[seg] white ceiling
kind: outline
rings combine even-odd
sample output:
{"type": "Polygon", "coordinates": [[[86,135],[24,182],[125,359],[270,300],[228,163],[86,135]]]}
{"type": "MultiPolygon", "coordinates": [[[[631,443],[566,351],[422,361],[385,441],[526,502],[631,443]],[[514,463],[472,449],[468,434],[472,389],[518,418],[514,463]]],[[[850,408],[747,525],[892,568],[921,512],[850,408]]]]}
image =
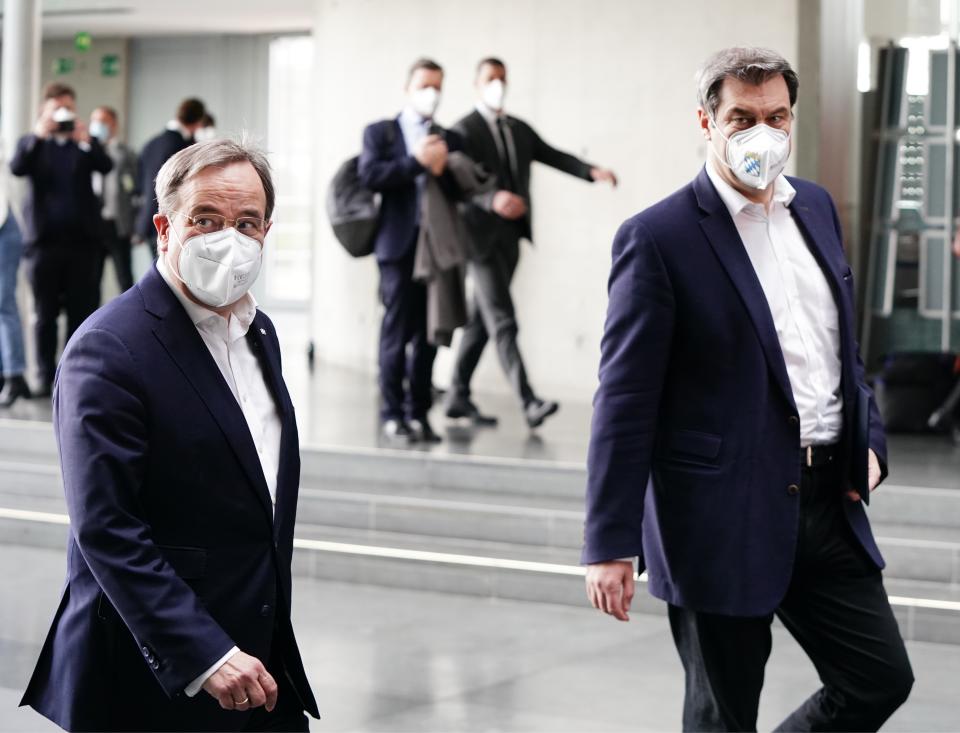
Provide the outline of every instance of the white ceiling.
{"type": "Polygon", "coordinates": [[[48,38],[71,37],[80,30],[104,37],[122,37],[193,34],[250,33],[265,33],[311,30],[313,23],[315,2],[311,0],[39,0],[42,9],[43,35],[48,38]]]}

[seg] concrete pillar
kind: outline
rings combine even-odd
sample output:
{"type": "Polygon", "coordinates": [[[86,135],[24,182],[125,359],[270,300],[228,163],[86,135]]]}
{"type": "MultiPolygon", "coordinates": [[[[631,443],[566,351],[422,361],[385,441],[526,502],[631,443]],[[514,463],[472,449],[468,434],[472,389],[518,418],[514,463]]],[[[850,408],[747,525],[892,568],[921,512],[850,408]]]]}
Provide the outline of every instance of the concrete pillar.
{"type": "Polygon", "coordinates": [[[37,101],[39,96],[41,32],[40,0],[4,0],[2,52],[2,78],[0,82],[0,108],[2,112],[2,127],[0,131],[8,158],[18,138],[32,128],[37,110],[37,101]]]}
{"type": "MultiPolygon", "coordinates": [[[[7,164],[19,138],[33,127],[37,112],[39,95],[41,44],[41,0],[3,0],[2,45],[2,74],[0,78],[0,135],[2,139],[2,165],[7,164]]],[[[17,292],[18,307],[23,325],[28,375],[35,369],[35,347],[29,314],[33,313],[33,300],[21,267],[17,292]]],[[[13,212],[19,218],[27,185],[23,179],[6,175],[7,191],[13,212]]]]}
{"type": "Polygon", "coordinates": [[[798,39],[800,86],[797,128],[797,175],[816,181],[829,190],[837,205],[849,258],[856,267],[858,258],[860,193],[859,168],[861,102],[857,90],[857,57],[864,26],[864,0],[800,0],[798,39]]]}

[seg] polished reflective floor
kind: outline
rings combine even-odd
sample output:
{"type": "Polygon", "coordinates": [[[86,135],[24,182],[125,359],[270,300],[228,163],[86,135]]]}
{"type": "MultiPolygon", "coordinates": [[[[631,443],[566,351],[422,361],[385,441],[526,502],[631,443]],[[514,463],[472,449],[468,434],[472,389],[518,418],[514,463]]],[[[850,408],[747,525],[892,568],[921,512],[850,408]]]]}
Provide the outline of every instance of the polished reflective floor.
{"type": "MultiPolygon", "coordinates": [[[[375,573],[359,576],[359,560],[322,553],[308,560],[314,570],[295,579],[295,625],[324,717],[313,730],[339,731],[583,731],[680,729],[681,671],[664,616],[636,615],[628,626],[603,618],[560,589],[558,604],[533,603],[509,597],[544,599],[542,580],[531,576],[529,593],[513,586],[511,596],[462,595],[475,575],[435,578],[430,565],[393,566],[407,578],[405,587],[384,587],[338,582],[351,577],[368,584],[375,573]],[[422,588],[449,587],[456,592],[437,594],[422,588]],[[323,579],[323,565],[336,580],[323,579]]],[[[381,463],[370,463],[370,450],[379,448],[376,378],[326,364],[308,370],[302,330],[275,316],[283,338],[285,374],[297,408],[303,445],[334,450],[316,452],[302,507],[315,506],[318,538],[373,543],[354,522],[358,497],[345,490],[368,492],[373,509],[386,497],[393,513],[376,514],[391,532],[376,537],[377,542],[418,549],[445,549],[450,537],[473,537],[485,527],[503,543],[513,525],[529,533],[547,509],[577,525],[591,410],[588,403],[564,403],[558,415],[536,431],[529,431],[511,398],[481,393],[475,399],[484,411],[500,417],[500,427],[479,429],[446,421],[437,407],[431,419],[445,439],[440,446],[404,448],[414,457],[465,458],[472,475],[444,479],[450,484],[379,487],[372,477],[381,463]],[[488,462],[516,477],[505,491],[487,497],[481,490],[488,462]],[[324,479],[357,462],[371,464],[348,484],[324,479]],[[564,467],[568,488],[552,484],[550,467],[564,467]],[[407,516],[412,506],[425,507],[422,523],[407,516]]],[[[886,517],[882,532],[891,536],[888,558],[903,579],[921,578],[911,595],[953,598],[957,587],[958,522],[950,489],[960,489],[960,449],[943,436],[891,436],[891,483],[900,487],[871,510],[879,512],[931,487],[944,516],[886,517]],[[946,574],[934,587],[928,578],[942,564],[946,574]]],[[[65,571],[62,551],[27,547],[16,541],[19,527],[9,528],[0,541],[0,572],[6,580],[0,608],[0,731],[52,730],[53,726],[31,711],[15,709],[54,610],[65,571]]],[[[960,675],[960,644],[908,643],[917,678],[912,698],[885,729],[901,731],[960,730],[960,701],[955,692],[960,675]]],[[[815,671],[792,639],[778,627],[761,709],[760,729],[770,729],[817,687],[815,671]]],[[[13,467],[0,483],[8,506],[62,512],[60,504],[33,504],[58,487],[42,476],[18,473],[16,452],[2,456],[13,467]],[[24,487],[37,480],[37,496],[24,487]]],[[[49,422],[50,400],[21,401],[0,416],[49,422]]],[[[522,559],[537,559],[548,550],[523,543],[508,546],[522,559]]],[[[575,564],[576,550],[557,540],[557,551],[567,564],[575,564]]],[[[311,526],[301,523],[300,532],[309,537],[311,526]]],[[[394,457],[382,465],[403,467],[394,457]]],[[[38,460],[55,465],[53,454],[38,460]]],[[[382,585],[402,585],[395,577],[382,585]]]]}
{"type": "MultiPolygon", "coordinates": [[[[311,725],[315,731],[660,731],[679,730],[682,677],[665,618],[636,615],[629,624],[619,624],[586,608],[482,599],[300,579],[296,580],[294,623],[324,719],[311,725]]],[[[7,581],[0,608],[0,731],[40,731],[57,729],[31,710],[14,708],[31,669],[59,593],[64,571],[63,552],[2,546],[0,570],[7,581]]],[[[955,685],[960,675],[960,646],[911,643],[909,648],[917,680],[912,697],[884,729],[891,731],[955,731],[960,723],[960,704],[955,685]]],[[[814,669],[784,630],[777,629],[762,702],[759,728],[770,729],[817,686],[814,669]]]]}
{"type": "MultiPolygon", "coordinates": [[[[306,446],[369,449],[387,447],[379,436],[379,401],[376,377],[372,374],[321,363],[309,370],[306,357],[306,342],[302,315],[274,313],[284,352],[284,374],[296,408],[302,444],[306,446]]],[[[443,396],[439,396],[429,419],[445,441],[437,446],[412,445],[406,450],[440,456],[475,456],[489,458],[524,459],[554,463],[583,465],[586,459],[592,410],[591,405],[583,401],[562,401],[560,411],[537,430],[530,430],[524,422],[519,405],[512,397],[501,394],[487,394],[480,392],[473,397],[483,412],[497,416],[501,422],[494,428],[478,428],[460,421],[448,421],[443,414],[443,396]]],[[[922,436],[892,435],[889,439],[891,475],[888,481],[901,485],[960,489],[960,449],[945,435],[922,436]]],[[[0,410],[0,417],[47,421],[51,419],[50,400],[22,400],[7,410],[0,410]]],[[[435,381],[442,385],[445,377],[438,368],[435,381]]],[[[492,351],[483,358],[493,358],[492,351]]]]}

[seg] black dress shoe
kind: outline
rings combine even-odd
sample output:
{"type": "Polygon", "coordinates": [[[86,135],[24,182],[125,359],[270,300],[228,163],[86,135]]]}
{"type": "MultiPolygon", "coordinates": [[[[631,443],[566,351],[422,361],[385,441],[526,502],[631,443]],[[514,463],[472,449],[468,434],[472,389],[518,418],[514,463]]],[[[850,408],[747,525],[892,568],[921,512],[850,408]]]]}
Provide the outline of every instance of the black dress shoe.
{"type": "Polygon", "coordinates": [[[552,401],[546,401],[534,398],[525,406],[524,411],[528,426],[531,428],[539,427],[544,421],[548,417],[556,413],[559,408],[559,403],[552,401]]]}
{"type": "Polygon", "coordinates": [[[381,436],[388,442],[399,444],[408,444],[414,441],[413,434],[409,426],[405,421],[396,419],[389,419],[384,421],[381,427],[381,436]]]}
{"type": "Polygon", "coordinates": [[[19,375],[7,378],[0,393],[0,407],[7,408],[14,404],[18,398],[30,398],[31,393],[27,384],[23,377],[19,375]]]}
{"type": "Polygon", "coordinates": [[[499,423],[497,417],[482,414],[474,403],[467,398],[463,397],[455,397],[448,401],[445,413],[448,418],[455,419],[469,419],[477,426],[495,426],[499,423]]]}
{"type": "Polygon", "coordinates": [[[414,441],[418,442],[434,444],[442,442],[442,438],[438,434],[434,432],[427,419],[412,419],[408,420],[408,424],[413,437],[414,441]]]}

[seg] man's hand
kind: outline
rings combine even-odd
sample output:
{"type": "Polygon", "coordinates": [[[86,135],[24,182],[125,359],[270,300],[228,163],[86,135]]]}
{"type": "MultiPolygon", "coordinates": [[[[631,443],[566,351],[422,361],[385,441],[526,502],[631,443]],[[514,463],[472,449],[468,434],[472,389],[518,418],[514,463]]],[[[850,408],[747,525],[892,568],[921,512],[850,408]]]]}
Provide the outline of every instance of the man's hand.
{"type": "Polygon", "coordinates": [[[953,252],[955,256],[960,257],[960,229],[958,229],[953,240],[952,247],[953,252]]]}
{"type": "Polygon", "coordinates": [[[590,176],[594,182],[609,182],[612,187],[616,187],[618,183],[615,173],[611,170],[597,167],[593,167],[590,171],[590,176]]]}
{"type": "Polygon", "coordinates": [[[495,192],[492,202],[492,208],[495,213],[505,219],[512,220],[517,220],[524,216],[527,212],[527,206],[525,200],[521,197],[509,191],[503,190],[495,192]]]}
{"type": "Polygon", "coordinates": [[[414,148],[414,157],[423,167],[428,169],[435,176],[441,175],[446,165],[448,154],[448,148],[442,137],[436,134],[430,134],[421,139],[414,148]]]}
{"type": "Polygon", "coordinates": [[[586,581],[587,595],[594,607],[622,621],[629,621],[628,613],[635,591],[634,571],[632,562],[618,560],[593,564],[587,566],[586,581]]]}
{"type": "Polygon", "coordinates": [[[276,705],[278,688],[276,682],[259,660],[242,652],[236,653],[205,681],[202,688],[218,701],[223,709],[243,711],[265,705],[267,711],[271,712],[276,705]]]}
{"type": "MultiPolygon", "coordinates": [[[[872,449],[868,449],[868,481],[869,491],[871,492],[879,485],[882,474],[878,458],[872,449]]],[[[847,497],[851,500],[856,502],[861,501],[861,497],[858,491],[854,490],[847,491],[847,497]]]]}
{"type": "Polygon", "coordinates": [[[52,116],[55,106],[54,100],[47,100],[43,106],[39,117],[34,128],[34,133],[38,138],[45,139],[49,137],[56,131],[57,125],[52,116]]]}

